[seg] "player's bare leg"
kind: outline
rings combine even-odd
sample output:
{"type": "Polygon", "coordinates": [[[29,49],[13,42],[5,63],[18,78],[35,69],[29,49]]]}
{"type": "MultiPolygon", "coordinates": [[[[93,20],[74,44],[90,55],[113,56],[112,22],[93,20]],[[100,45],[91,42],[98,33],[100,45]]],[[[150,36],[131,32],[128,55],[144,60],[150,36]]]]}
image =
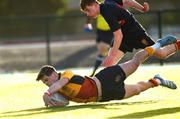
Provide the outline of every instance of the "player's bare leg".
{"type": "MultiPolygon", "coordinates": [[[[137,69],[139,65],[143,62],[150,56],[154,54],[156,50],[160,48],[160,47],[164,47],[166,45],[173,44],[171,43],[176,42],[176,39],[172,37],[168,41],[165,37],[165,39],[161,39],[161,41],[156,43],[152,46],[145,48],[145,49],[138,52],[134,55],[133,59],[125,63],[119,65],[121,66],[121,67],[124,71],[127,77],[133,73],[137,69]]],[[[176,85],[171,81],[167,80],[165,80],[159,76],[156,75],[155,77],[146,82],[142,81],[137,83],[138,84],[132,85],[125,85],[125,90],[126,93],[124,98],[128,98],[138,94],[152,87],[155,87],[161,85],[165,87],[167,87],[171,89],[176,89],[176,85]]]]}
{"type": "Polygon", "coordinates": [[[164,47],[156,50],[154,54],[154,56],[155,56],[160,59],[165,59],[169,57],[174,54],[174,53],[180,49],[180,40],[176,40],[178,41],[175,43],[164,47]]]}
{"type": "Polygon", "coordinates": [[[126,83],[125,88],[125,93],[126,91],[124,98],[125,99],[131,97],[135,95],[137,95],[146,90],[150,88],[156,87],[160,85],[160,86],[169,88],[170,89],[176,89],[177,87],[175,83],[169,80],[166,80],[159,76],[160,75],[155,75],[154,78],[151,79],[145,82],[146,81],[141,81],[136,84],[132,85],[127,85],[126,83]]]}
{"type": "Polygon", "coordinates": [[[126,93],[125,94],[124,99],[131,97],[135,95],[137,95],[146,90],[154,86],[153,85],[151,82],[147,81],[148,82],[142,81],[141,81],[139,82],[138,83],[133,85],[127,84],[125,84],[125,89],[126,93]]]}
{"type": "Polygon", "coordinates": [[[132,74],[132,73],[136,71],[136,70],[142,62],[143,62],[150,56],[146,50],[141,50],[137,52],[132,59],[124,63],[120,64],[119,64],[124,71],[126,75],[126,77],[127,77],[132,74]]]}
{"type": "Polygon", "coordinates": [[[176,38],[174,37],[168,36],[164,38],[163,38],[158,41],[153,45],[145,48],[144,50],[140,50],[140,51],[136,53],[132,59],[133,60],[128,61],[124,63],[120,64],[121,67],[124,71],[126,75],[126,77],[127,77],[133,73],[135,70],[136,72],[136,70],[141,63],[145,61],[148,57],[153,55],[156,51],[158,49],[161,47],[163,47],[167,45],[169,45],[175,42],[176,42],[176,38]]]}
{"type": "Polygon", "coordinates": [[[124,58],[124,52],[120,50],[119,49],[114,57],[113,61],[113,65],[119,64],[118,63],[122,58],[123,56],[124,58]]]}
{"type": "MultiPolygon", "coordinates": [[[[180,49],[180,40],[176,40],[178,39],[174,36],[170,35],[167,36],[157,41],[157,42],[159,42],[152,46],[154,49],[157,49],[150,55],[154,54],[153,55],[160,59],[165,59],[172,55],[178,50],[180,49]],[[159,50],[159,47],[163,47],[161,48],[159,50]]],[[[118,50],[112,62],[114,62],[111,64],[115,65],[116,64],[121,60],[124,55],[124,53],[122,51],[118,50]]]]}

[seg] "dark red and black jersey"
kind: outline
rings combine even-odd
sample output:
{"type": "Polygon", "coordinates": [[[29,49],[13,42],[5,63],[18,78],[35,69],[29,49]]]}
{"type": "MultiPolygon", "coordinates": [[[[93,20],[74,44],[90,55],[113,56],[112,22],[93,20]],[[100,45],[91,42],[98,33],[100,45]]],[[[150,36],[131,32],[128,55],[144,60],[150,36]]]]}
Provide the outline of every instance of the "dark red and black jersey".
{"type": "Polygon", "coordinates": [[[69,71],[64,71],[66,72],[62,73],[62,76],[60,77],[67,77],[69,80],[69,82],[58,91],[68,99],[72,101],[79,102],[79,103],[83,102],[81,103],[89,102],[93,102],[97,101],[97,94],[98,96],[97,88],[96,84],[92,79],[80,76],[81,75],[76,75],[69,71]]]}

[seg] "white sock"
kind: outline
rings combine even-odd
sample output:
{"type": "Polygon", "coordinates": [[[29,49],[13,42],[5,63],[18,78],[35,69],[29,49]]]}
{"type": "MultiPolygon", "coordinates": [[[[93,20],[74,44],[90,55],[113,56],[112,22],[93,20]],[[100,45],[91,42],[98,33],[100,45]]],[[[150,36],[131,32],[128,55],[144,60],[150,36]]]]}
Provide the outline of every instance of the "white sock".
{"type": "Polygon", "coordinates": [[[155,44],[151,46],[154,50],[159,49],[161,47],[160,43],[156,42],[155,44]]]}

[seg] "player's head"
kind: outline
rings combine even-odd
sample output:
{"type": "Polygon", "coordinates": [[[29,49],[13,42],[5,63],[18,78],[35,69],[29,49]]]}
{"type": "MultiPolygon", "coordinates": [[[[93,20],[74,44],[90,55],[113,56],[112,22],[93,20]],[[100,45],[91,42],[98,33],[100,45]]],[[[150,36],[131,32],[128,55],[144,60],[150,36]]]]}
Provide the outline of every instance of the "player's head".
{"type": "Polygon", "coordinates": [[[56,70],[53,66],[47,65],[46,65],[41,68],[39,73],[36,79],[37,81],[41,80],[42,82],[48,86],[51,86],[54,82],[58,80],[58,75],[56,70]]]}
{"type": "Polygon", "coordinates": [[[95,18],[99,15],[100,11],[100,9],[99,2],[96,0],[81,0],[80,3],[80,7],[81,11],[85,13],[87,16],[95,18]]]}

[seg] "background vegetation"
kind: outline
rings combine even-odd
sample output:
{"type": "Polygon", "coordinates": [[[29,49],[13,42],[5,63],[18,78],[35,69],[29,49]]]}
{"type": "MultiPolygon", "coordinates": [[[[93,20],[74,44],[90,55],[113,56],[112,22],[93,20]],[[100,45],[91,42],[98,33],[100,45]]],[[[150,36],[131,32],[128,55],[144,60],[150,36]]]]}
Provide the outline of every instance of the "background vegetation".
{"type": "MultiPolygon", "coordinates": [[[[51,35],[62,35],[66,34],[71,35],[79,33],[83,34],[82,33],[82,29],[85,18],[82,14],[79,9],[79,0],[74,0],[75,2],[71,0],[1,0],[0,3],[0,37],[21,37],[25,36],[26,37],[41,36],[45,35],[47,27],[51,27],[51,35]],[[76,5],[73,8],[69,7],[73,2],[76,5]],[[67,17],[69,16],[75,16],[73,17],[67,17]]],[[[160,0],[156,0],[158,1],[147,1],[150,5],[150,10],[159,10],[176,9],[180,8],[180,5],[178,4],[178,0],[163,0],[163,2],[160,0]]],[[[176,25],[180,19],[180,15],[175,15],[171,13],[166,14],[168,15],[165,14],[163,18],[163,24],[171,24],[176,25]]],[[[157,24],[155,24],[157,20],[155,19],[151,19],[153,14],[144,17],[142,21],[139,17],[136,18],[140,19],[141,23],[148,28],[150,24],[155,26],[157,24]]],[[[130,10],[133,12],[137,12],[136,10],[132,9],[130,10]]],[[[143,3],[141,0],[137,0],[138,2],[143,3]]]]}
{"type": "MultiPolygon", "coordinates": [[[[61,69],[63,68],[76,67],[90,67],[93,65],[96,54],[95,37],[96,28],[94,27],[94,31],[90,33],[85,33],[83,30],[84,24],[86,19],[85,15],[80,12],[79,7],[79,0],[0,0],[0,66],[0,71],[5,72],[21,71],[30,70],[34,70],[39,69],[39,67],[45,64],[48,64],[47,59],[51,59],[51,64],[61,69]],[[81,43],[83,41],[87,41],[86,45],[81,43]],[[55,47],[52,45],[54,42],[57,46],[55,47]],[[57,42],[62,42],[59,46],[57,42]],[[50,43],[48,47],[47,43],[50,43]],[[41,46],[43,43],[43,49],[41,46]],[[50,52],[50,55],[47,53],[50,52]],[[67,45],[64,44],[71,44],[67,45]]],[[[149,12],[144,14],[139,13],[134,15],[138,20],[145,28],[150,35],[155,39],[159,38],[159,30],[162,31],[162,36],[169,34],[173,34],[180,38],[180,10],[178,11],[168,12],[166,11],[161,14],[161,24],[159,24],[158,19],[158,13],[153,12],[149,12]],[[159,25],[161,28],[159,29],[159,25]]],[[[179,0],[163,0],[163,2],[158,0],[156,1],[147,1],[150,5],[151,10],[157,10],[178,9],[180,8],[177,2],[179,0]]],[[[178,52],[175,56],[170,59],[166,60],[169,63],[177,63],[179,58],[178,52]]],[[[124,61],[130,58],[133,54],[128,54],[126,59],[121,61],[124,61]]],[[[159,63],[158,59],[151,61],[151,63],[159,63]]],[[[130,8],[130,11],[138,13],[138,12],[130,8]]],[[[142,5],[143,2],[144,1],[138,0],[142,5]]],[[[93,25],[95,26],[95,19],[93,25]]]]}
{"type": "Polygon", "coordinates": [[[67,8],[67,0],[1,0],[0,3],[0,14],[1,18],[3,15],[4,17],[11,16],[36,16],[51,15],[62,14],[67,8]]]}

